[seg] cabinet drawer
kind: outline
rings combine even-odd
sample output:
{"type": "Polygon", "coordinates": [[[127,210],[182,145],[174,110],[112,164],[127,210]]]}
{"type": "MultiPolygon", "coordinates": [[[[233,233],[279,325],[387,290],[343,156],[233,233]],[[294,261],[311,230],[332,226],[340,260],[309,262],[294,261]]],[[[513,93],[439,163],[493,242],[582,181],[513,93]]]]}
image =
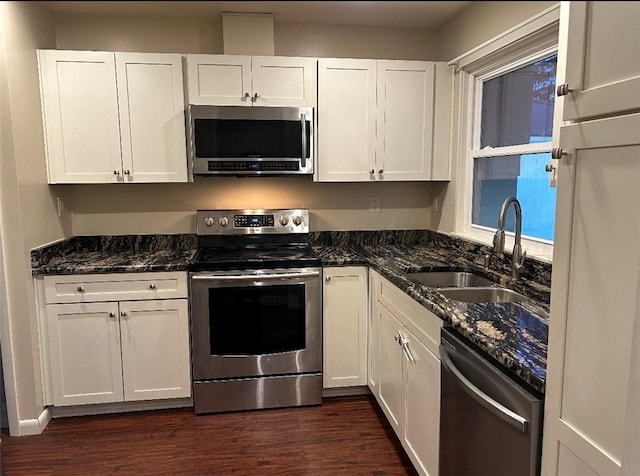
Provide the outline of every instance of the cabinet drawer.
{"type": "Polygon", "coordinates": [[[397,317],[400,322],[431,352],[436,356],[439,356],[440,330],[443,324],[442,320],[406,294],[400,289],[381,276],[373,281],[376,283],[374,292],[375,299],[384,306],[397,317]]]}
{"type": "Polygon", "coordinates": [[[47,304],[56,303],[89,302],[123,300],[171,299],[188,297],[186,272],[173,272],[165,273],[153,273],[76,275],[44,276],[45,297],[47,304]]]}

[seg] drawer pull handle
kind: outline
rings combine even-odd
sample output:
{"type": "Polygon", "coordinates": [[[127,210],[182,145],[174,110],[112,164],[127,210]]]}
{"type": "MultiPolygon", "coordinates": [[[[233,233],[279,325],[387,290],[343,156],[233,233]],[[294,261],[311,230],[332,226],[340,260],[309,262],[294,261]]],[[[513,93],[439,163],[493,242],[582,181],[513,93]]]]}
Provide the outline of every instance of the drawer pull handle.
{"type": "Polygon", "coordinates": [[[150,289],[154,290],[156,289],[156,285],[153,283],[152,282],[149,286],[150,289]]]}
{"type": "Polygon", "coordinates": [[[78,286],[77,288],[77,292],[82,293],[85,291],[83,286],[78,286]]]}

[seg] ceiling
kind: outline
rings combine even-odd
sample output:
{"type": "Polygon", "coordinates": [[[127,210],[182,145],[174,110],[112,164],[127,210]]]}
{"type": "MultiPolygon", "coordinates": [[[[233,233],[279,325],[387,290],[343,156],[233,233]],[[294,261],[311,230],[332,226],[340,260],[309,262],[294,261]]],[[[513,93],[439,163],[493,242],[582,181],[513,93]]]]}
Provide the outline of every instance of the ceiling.
{"type": "Polygon", "coordinates": [[[193,16],[219,18],[222,12],[257,13],[272,13],[275,22],[292,22],[415,28],[436,28],[463,9],[470,1],[281,1],[275,2],[257,1],[67,1],[42,1],[56,12],[69,12],[107,14],[147,14],[171,16],[193,16]]]}

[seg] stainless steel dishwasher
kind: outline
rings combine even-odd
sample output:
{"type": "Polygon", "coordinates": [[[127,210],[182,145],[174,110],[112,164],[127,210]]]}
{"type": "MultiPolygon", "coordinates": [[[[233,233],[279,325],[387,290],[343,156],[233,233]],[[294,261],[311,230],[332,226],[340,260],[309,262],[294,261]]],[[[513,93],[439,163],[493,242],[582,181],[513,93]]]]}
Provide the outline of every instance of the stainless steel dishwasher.
{"type": "Polygon", "coordinates": [[[542,431],[543,396],[535,395],[518,384],[450,330],[442,328],[440,352],[442,366],[441,375],[441,403],[439,476],[461,475],[467,476],[476,475],[499,476],[539,475],[542,431]]]}

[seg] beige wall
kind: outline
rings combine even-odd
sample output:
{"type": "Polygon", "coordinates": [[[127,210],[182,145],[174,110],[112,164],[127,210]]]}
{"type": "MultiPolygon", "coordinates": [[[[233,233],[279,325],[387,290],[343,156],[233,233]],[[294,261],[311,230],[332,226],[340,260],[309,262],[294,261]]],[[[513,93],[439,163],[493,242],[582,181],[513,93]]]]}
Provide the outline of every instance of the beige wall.
{"type": "Polygon", "coordinates": [[[56,13],[55,19],[56,25],[57,49],[140,52],[220,54],[223,52],[222,30],[221,21],[208,18],[132,16],[124,15],[100,15],[81,13],[56,13]]]}
{"type": "MultiPolygon", "coordinates": [[[[61,49],[218,54],[223,53],[222,24],[220,19],[181,17],[166,17],[119,15],[98,15],[83,13],[56,13],[56,25],[57,47],[61,49]]],[[[275,54],[285,56],[344,57],[386,59],[434,59],[436,52],[435,34],[432,30],[292,23],[276,23],[274,27],[275,54]]]]}
{"type": "Polygon", "coordinates": [[[47,184],[38,79],[35,49],[55,47],[54,21],[48,9],[32,2],[2,2],[3,51],[2,66],[2,153],[0,165],[0,199],[2,227],[2,242],[5,266],[10,337],[2,336],[3,354],[9,348],[13,356],[19,416],[21,420],[37,418],[42,410],[37,325],[33,285],[30,273],[30,248],[60,239],[71,234],[70,215],[61,218],[57,216],[54,192],[47,184]]]}
{"type": "MultiPolygon", "coordinates": [[[[472,2],[451,20],[440,27],[437,31],[438,59],[445,61],[450,60],[470,50],[548,8],[558,3],[556,2],[488,2],[472,2]]],[[[441,205],[439,212],[432,214],[432,228],[444,232],[456,231],[456,204],[455,197],[457,192],[459,168],[463,151],[458,150],[457,138],[460,126],[459,122],[460,92],[458,88],[458,81],[454,81],[452,135],[453,139],[452,146],[451,182],[445,187],[441,187],[435,191],[438,201],[441,205]]]]}
{"type": "Polygon", "coordinates": [[[432,183],[370,183],[355,184],[333,183],[313,183],[309,177],[265,178],[197,177],[191,184],[126,184],[69,186],[66,195],[68,203],[73,203],[73,231],[75,235],[138,233],[189,233],[195,231],[193,217],[196,209],[255,208],[310,208],[311,230],[386,229],[423,229],[429,227],[431,218],[429,209],[432,191],[432,183]],[[380,198],[380,212],[369,212],[369,199],[374,196],[380,198]]]}
{"type": "Polygon", "coordinates": [[[335,57],[385,59],[420,60],[434,60],[436,55],[436,41],[435,33],[431,30],[394,28],[381,28],[358,26],[329,25],[294,23],[276,23],[274,31],[275,41],[275,50],[277,55],[292,56],[335,57]]]}
{"type": "Polygon", "coordinates": [[[468,51],[534,15],[558,3],[545,1],[473,1],[449,21],[444,24],[437,29],[437,60],[448,61],[468,51]]]}

